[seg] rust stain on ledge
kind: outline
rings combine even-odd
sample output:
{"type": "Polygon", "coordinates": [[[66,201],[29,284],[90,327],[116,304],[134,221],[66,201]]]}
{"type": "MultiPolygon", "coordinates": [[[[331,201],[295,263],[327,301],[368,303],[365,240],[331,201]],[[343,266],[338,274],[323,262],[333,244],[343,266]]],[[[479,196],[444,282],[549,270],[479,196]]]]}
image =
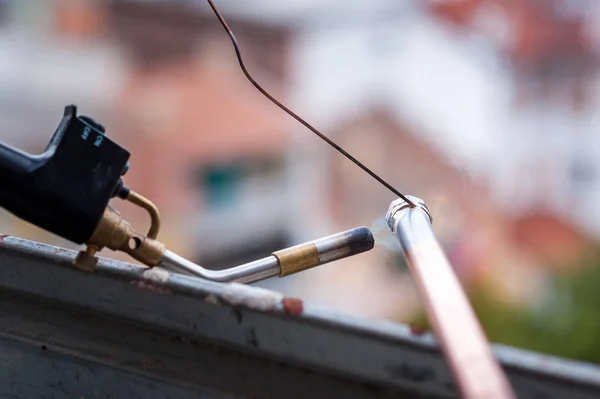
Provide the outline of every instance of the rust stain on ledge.
{"type": "Polygon", "coordinates": [[[132,281],[131,284],[143,289],[146,289],[155,293],[162,295],[169,295],[173,293],[171,290],[164,288],[150,282],[140,280],[136,281],[132,281]]]}
{"type": "Polygon", "coordinates": [[[408,326],[410,327],[409,328],[411,335],[418,336],[424,335],[425,334],[429,331],[422,327],[417,325],[412,324],[408,326]]]}
{"type": "Polygon", "coordinates": [[[144,271],[142,276],[143,280],[135,280],[131,282],[131,284],[143,289],[146,289],[158,294],[165,295],[169,295],[173,293],[170,289],[163,287],[164,284],[168,283],[170,279],[170,275],[166,270],[158,268],[151,268],[151,269],[144,271]]]}
{"type": "Polygon", "coordinates": [[[284,298],[282,301],[285,313],[286,313],[293,316],[297,316],[303,313],[303,301],[299,299],[295,298],[284,298]]]}

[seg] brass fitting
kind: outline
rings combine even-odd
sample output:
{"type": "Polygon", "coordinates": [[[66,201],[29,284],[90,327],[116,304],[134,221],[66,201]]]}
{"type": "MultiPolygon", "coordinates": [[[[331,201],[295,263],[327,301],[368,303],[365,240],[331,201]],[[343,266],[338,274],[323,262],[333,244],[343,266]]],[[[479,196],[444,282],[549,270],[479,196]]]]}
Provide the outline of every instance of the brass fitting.
{"type": "Polygon", "coordinates": [[[131,192],[126,199],[131,202],[146,209],[150,214],[152,223],[147,236],[138,233],[127,221],[123,220],[119,212],[109,206],[105,210],[103,216],[96,229],[87,243],[86,251],[80,251],[74,262],[75,267],[88,272],[93,272],[97,263],[96,252],[104,248],[108,248],[115,251],[123,251],[139,261],[149,266],[156,266],[159,262],[165,249],[164,245],[155,239],[160,226],[160,217],[154,204],[137,193],[131,192]]]}
{"type": "Polygon", "coordinates": [[[95,255],[98,249],[92,246],[88,246],[85,251],[80,251],[76,257],[74,261],[74,265],[79,269],[88,272],[93,272],[98,262],[98,258],[95,255]]]}
{"type": "Polygon", "coordinates": [[[146,236],[153,239],[156,239],[158,235],[160,228],[161,222],[159,213],[158,209],[154,203],[134,191],[130,191],[125,199],[130,202],[146,210],[151,218],[151,223],[150,228],[146,236]]]}
{"type": "Polygon", "coordinates": [[[280,267],[280,277],[282,277],[297,273],[314,267],[320,265],[319,251],[313,242],[309,242],[292,247],[284,249],[273,253],[273,254],[278,260],[280,267]]]}
{"type": "Polygon", "coordinates": [[[374,247],[374,239],[370,230],[366,227],[360,227],[343,232],[281,250],[273,253],[273,256],[277,259],[280,266],[280,277],[286,276],[296,273],[346,257],[368,251],[374,247]]]}

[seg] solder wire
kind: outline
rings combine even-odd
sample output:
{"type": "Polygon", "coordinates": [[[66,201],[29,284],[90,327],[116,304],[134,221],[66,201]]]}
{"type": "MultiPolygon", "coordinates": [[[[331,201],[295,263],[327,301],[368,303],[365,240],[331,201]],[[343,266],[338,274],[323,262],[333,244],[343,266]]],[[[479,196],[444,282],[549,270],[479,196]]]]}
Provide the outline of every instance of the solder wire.
{"type": "Polygon", "coordinates": [[[319,131],[306,121],[288,108],[266,91],[249,73],[243,61],[238,42],[234,34],[212,0],[207,0],[211,8],[232,42],[236,55],[240,67],[246,77],[256,89],[276,105],[295,119],[343,155],[393,193],[406,202],[412,207],[416,206],[412,201],[359,161],[341,147],[319,131]]]}

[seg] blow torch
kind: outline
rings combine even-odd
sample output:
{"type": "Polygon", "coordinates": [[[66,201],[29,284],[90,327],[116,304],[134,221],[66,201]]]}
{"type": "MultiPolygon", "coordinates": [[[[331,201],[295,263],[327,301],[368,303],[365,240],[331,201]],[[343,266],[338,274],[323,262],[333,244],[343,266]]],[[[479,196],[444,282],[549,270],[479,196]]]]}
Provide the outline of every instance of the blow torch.
{"type": "Polygon", "coordinates": [[[248,283],[275,276],[282,277],[372,249],[375,243],[369,228],[361,227],[275,252],[269,257],[243,265],[220,271],[208,270],[168,250],[157,239],[161,223],[158,209],[152,202],[124,185],[123,177],[128,171],[130,153],[106,136],[104,127],[88,116],[77,116],[77,109],[73,104],[65,107],[62,119],[45,151],[40,155],[31,155],[0,143],[0,206],[22,219],[77,244],[86,244],[86,249],[79,252],[74,261],[75,267],[88,272],[93,272],[98,261],[96,253],[105,248],[123,252],[150,267],[159,266],[169,270],[195,275],[205,279],[224,282],[233,281],[248,283]],[[114,198],[120,198],[146,210],[151,220],[151,225],[146,235],[136,231],[108,202],[114,198]]]}

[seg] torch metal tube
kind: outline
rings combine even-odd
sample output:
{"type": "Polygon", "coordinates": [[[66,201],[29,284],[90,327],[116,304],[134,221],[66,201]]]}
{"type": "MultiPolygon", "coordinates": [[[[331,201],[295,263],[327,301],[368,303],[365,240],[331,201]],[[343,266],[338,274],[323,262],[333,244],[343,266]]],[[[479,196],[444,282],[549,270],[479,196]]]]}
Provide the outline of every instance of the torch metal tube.
{"type": "Polygon", "coordinates": [[[503,371],[495,359],[488,341],[474,312],[452,268],[434,234],[431,225],[432,219],[424,202],[420,198],[410,197],[417,206],[412,208],[403,200],[393,201],[387,216],[388,224],[399,240],[420,293],[424,301],[429,319],[464,398],[471,399],[501,399],[516,398],[503,371]]]}
{"type": "Polygon", "coordinates": [[[268,257],[228,269],[215,271],[204,268],[166,249],[158,265],[169,270],[195,275],[213,281],[251,283],[275,276],[283,277],[292,274],[317,266],[370,250],[374,245],[374,239],[370,230],[366,227],[360,227],[281,250],[268,257]]]}
{"type": "Polygon", "coordinates": [[[209,280],[221,282],[234,282],[247,283],[259,281],[267,278],[279,275],[280,271],[280,267],[276,258],[272,256],[228,269],[222,270],[212,270],[204,268],[166,249],[158,266],[177,272],[194,275],[209,280]]]}

